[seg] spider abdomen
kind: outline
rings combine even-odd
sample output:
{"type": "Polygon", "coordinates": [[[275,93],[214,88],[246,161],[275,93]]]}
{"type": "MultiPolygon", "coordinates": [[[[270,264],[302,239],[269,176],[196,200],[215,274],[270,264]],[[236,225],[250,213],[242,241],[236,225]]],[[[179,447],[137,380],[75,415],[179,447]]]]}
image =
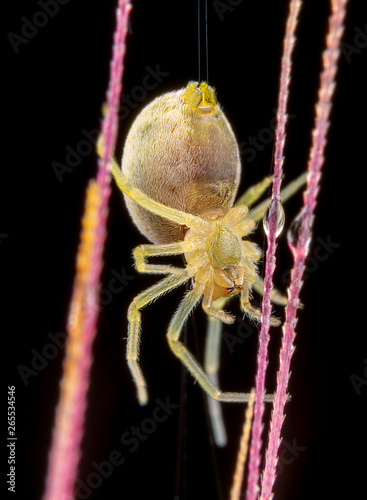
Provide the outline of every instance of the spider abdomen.
{"type": "MultiPolygon", "coordinates": [[[[223,217],[233,204],[239,182],[241,165],[237,143],[230,125],[218,105],[213,88],[204,83],[190,82],[186,88],[163,95],[144,108],[132,125],[125,144],[122,165],[122,171],[136,187],[153,199],[167,206],[186,212],[210,218],[223,217]]],[[[175,242],[184,239],[185,228],[147,211],[129,197],[124,195],[127,207],[134,222],[142,233],[151,241],[156,244],[175,242]]]]}

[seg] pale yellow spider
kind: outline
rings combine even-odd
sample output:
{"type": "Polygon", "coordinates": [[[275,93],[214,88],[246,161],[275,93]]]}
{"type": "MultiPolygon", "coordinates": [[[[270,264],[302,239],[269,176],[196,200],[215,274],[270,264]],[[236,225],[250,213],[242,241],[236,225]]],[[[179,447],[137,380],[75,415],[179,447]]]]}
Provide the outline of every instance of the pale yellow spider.
{"type": "MultiPolygon", "coordinates": [[[[232,323],[235,318],[222,309],[227,298],[239,293],[242,311],[255,320],[261,321],[261,311],[251,305],[250,299],[252,288],[262,294],[263,285],[257,271],[257,264],[262,255],[260,249],[247,238],[266,211],[268,200],[249,211],[249,207],[262,195],[272,181],[270,176],[251,188],[233,205],[239,183],[241,167],[238,147],[232,129],[217,102],[214,89],[205,83],[190,82],[186,88],[162,95],[142,110],[132,126],[125,144],[121,169],[115,160],[111,161],[113,175],[119,188],[123,191],[127,207],[137,227],[153,244],[146,244],[136,247],[133,252],[136,268],[140,273],[166,274],[166,277],[134,298],[128,310],[129,328],[127,346],[127,361],[136,385],[140,404],[146,404],[148,399],[147,386],[138,362],[140,341],[141,309],[165,293],[191,280],[193,285],[185,295],[169,326],[167,336],[170,347],[206,392],[214,400],[230,402],[247,402],[250,395],[246,393],[222,392],[217,385],[217,374],[219,363],[219,350],[220,322],[232,323]],[[180,340],[181,330],[191,311],[200,301],[210,320],[205,355],[205,370],[180,340]],[[184,268],[146,263],[146,257],[176,255],[183,254],[187,263],[184,268]]],[[[283,201],[293,194],[306,180],[303,174],[281,192],[283,201]]],[[[284,305],[287,299],[274,289],[272,299],[276,303],[284,305]]],[[[280,321],[271,317],[271,325],[278,325],[280,321]]],[[[211,410],[214,420],[215,407],[211,410]]]]}

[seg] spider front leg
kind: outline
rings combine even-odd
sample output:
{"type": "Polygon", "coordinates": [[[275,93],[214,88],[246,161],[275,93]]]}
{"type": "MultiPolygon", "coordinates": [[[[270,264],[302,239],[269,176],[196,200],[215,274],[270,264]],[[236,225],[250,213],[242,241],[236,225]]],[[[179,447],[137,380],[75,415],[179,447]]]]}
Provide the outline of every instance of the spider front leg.
{"type": "Polygon", "coordinates": [[[232,324],[235,319],[233,316],[226,312],[213,306],[213,300],[212,300],[214,288],[214,282],[212,282],[206,286],[204,293],[202,305],[203,309],[209,317],[211,316],[216,318],[222,322],[228,324],[232,324]]]}
{"type": "MultiPolygon", "coordinates": [[[[281,293],[278,289],[274,288],[271,291],[271,302],[278,305],[285,306],[287,305],[288,301],[287,297],[281,293]]],[[[252,286],[255,291],[260,295],[263,296],[264,294],[264,280],[258,276],[255,282],[252,286]]]]}
{"type": "MultiPolygon", "coordinates": [[[[306,184],[307,178],[307,172],[305,172],[289,183],[281,190],[280,194],[281,202],[284,203],[296,193],[302,186],[306,184]]],[[[262,202],[257,205],[251,209],[251,213],[250,218],[256,222],[260,221],[263,217],[268,207],[271,200],[269,197],[262,202]]],[[[240,197],[239,201],[243,200],[240,197]]],[[[241,204],[237,202],[236,205],[241,204]]]]}
{"type": "Polygon", "coordinates": [[[245,402],[249,401],[250,393],[221,392],[212,382],[201,366],[184,344],[179,340],[182,328],[190,313],[198,303],[204,294],[205,285],[194,283],[194,287],[185,296],[171,321],[167,335],[169,344],[173,352],[181,361],[194,377],[205,392],[215,400],[226,402],[245,402]]]}
{"type": "Polygon", "coordinates": [[[164,244],[161,245],[149,244],[140,245],[134,249],[133,254],[137,271],[141,273],[160,274],[167,274],[186,275],[187,273],[185,268],[174,267],[169,265],[163,265],[149,264],[145,261],[147,257],[158,256],[163,256],[178,255],[197,248],[197,246],[191,242],[181,241],[180,242],[164,244]]]}
{"type": "Polygon", "coordinates": [[[261,181],[247,189],[245,193],[236,201],[236,205],[244,205],[249,207],[261,197],[264,192],[268,189],[272,182],[273,176],[268,176],[261,181]]]}
{"type": "MultiPolygon", "coordinates": [[[[241,310],[252,318],[258,321],[261,321],[261,310],[255,307],[250,303],[249,292],[249,288],[245,287],[241,292],[240,299],[241,310]]],[[[271,326],[279,326],[281,322],[279,319],[270,316],[269,321],[271,326]]]]}
{"type": "Polygon", "coordinates": [[[167,292],[185,283],[193,275],[185,268],[185,275],[172,275],[168,276],[135,297],[130,306],[128,312],[128,319],[129,323],[128,332],[127,350],[126,355],[128,364],[137,388],[139,404],[143,405],[146,404],[148,400],[147,388],[145,380],[138,363],[140,338],[141,315],[140,310],[151,302],[167,292]]]}

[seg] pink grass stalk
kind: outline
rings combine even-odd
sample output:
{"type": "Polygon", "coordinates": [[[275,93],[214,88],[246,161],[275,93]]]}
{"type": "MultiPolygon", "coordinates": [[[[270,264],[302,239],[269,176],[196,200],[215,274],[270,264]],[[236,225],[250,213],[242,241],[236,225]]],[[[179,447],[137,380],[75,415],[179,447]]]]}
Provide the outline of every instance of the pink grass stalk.
{"type": "Polygon", "coordinates": [[[247,407],[245,412],[245,416],[240,443],[239,451],[237,457],[236,467],[233,479],[232,489],[230,495],[230,500],[240,500],[241,496],[241,491],[245,467],[246,462],[247,458],[249,441],[252,421],[253,413],[253,406],[255,398],[255,393],[254,389],[250,392],[250,396],[247,407]]]}
{"type": "Polygon", "coordinates": [[[302,278],[305,267],[305,260],[307,256],[312,233],[312,227],[318,191],[321,168],[324,161],[324,151],[327,141],[326,137],[329,126],[329,120],[332,103],[332,97],[335,86],[335,79],[340,51],[340,42],[343,31],[343,24],[345,16],[347,0],[332,0],[332,10],[329,20],[329,27],[326,39],[326,48],[323,53],[323,67],[320,78],[320,84],[316,109],[315,123],[312,135],[312,143],[309,156],[307,185],[304,195],[304,205],[300,215],[298,230],[294,241],[291,245],[294,256],[294,263],[288,295],[289,301],[285,311],[286,320],[283,329],[283,336],[280,354],[280,364],[277,379],[277,387],[274,401],[264,473],[263,474],[260,500],[270,500],[274,497],[272,491],[276,475],[277,455],[280,442],[281,428],[285,417],[284,410],[287,397],[287,387],[290,374],[289,368],[294,348],[295,328],[297,321],[297,309],[299,301],[299,294],[303,283],[302,278]]]}
{"type": "Polygon", "coordinates": [[[263,426],[262,422],[264,410],[265,380],[267,365],[267,356],[269,340],[269,322],[271,311],[271,303],[270,296],[273,283],[273,275],[276,263],[275,255],[276,247],[276,237],[279,205],[280,201],[280,190],[283,172],[283,154],[285,139],[285,129],[287,118],[286,110],[288,101],[292,54],[295,43],[295,33],[301,4],[301,0],[291,0],[289,10],[283,47],[277,116],[276,143],[274,161],[274,171],[272,195],[270,206],[268,240],[268,246],[266,254],[266,259],[264,285],[264,295],[262,305],[262,322],[259,341],[259,348],[257,360],[256,389],[256,394],[249,463],[247,490],[246,500],[255,500],[258,494],[259,472],[261,453],[261,437],[263,426]]]}
{"type": "Polygon", "coordinates": [[[82,221],[81,241],[78,252],[76,273],[73,290],[68,327],[69,334],[60,391],[60,398],[57,408],[50,453],[44,500],[73,500],[82,437],[89,384],[89,374],[92,361],[92,345],[95,337],[99,308],[100,277],[103,264],[103,252],[106,233],[106,225],[110,187],[109,159],[114,152],[118,126],[118,113],[128,16],[131,8],[127,0],[119,0],[116,16],[116,27],[110,73],[109,87],[107,93],[107,110],[102,124],[103,148],[103,155],[99,160],[96,180],[92,180],[88,186],[85,212],[82,221]]]}

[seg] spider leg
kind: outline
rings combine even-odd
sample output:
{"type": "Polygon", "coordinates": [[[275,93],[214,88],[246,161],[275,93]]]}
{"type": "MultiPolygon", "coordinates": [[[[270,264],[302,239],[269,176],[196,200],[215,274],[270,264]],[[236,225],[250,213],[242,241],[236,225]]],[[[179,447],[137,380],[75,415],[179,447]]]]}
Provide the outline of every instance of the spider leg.
{"type": "Polygon", "coordinates": [[[249,401],[250,393],[221,392],[212,382],[198,362],[187,348],[179,339],[182,328],[190,313],[194,308],[202,297],[204,292],[205,285],[199,284],[194,284],[194,288],[186,294],[174,316],[171,321],[167,335],[169,344],[173,352],[181,361],[191,373],[205,392],[210,396],[218,401],[235,402],[245,402],[249,401]]]}
{"type": "Polygon", "coordinates": [[[236,205],[244,205],[249,207],[260,198],[263,193],[268,189],[272,182],[273,176],[268,176],[261,181],[247,189],[243,195],[236,201],[236,205]]]}
{"type": "MultiPolygon", "coordinates": [[[[220,347],[223,327],[221,321],[216,317],[212,315],[208,317],[208,324],[205,347],[204,358],[204,365],[205,371],[213,385],[218,386],[218,374],[220,366],[220,347]]],[[[222,413],[222,408],[220,402],[207,395],[209,414],[214,438],[216,445],[222,447],[226,445],[227,441],[227,436],[222,413]]],[[[223,309],[224,305],[236,296],[217,298],[214,308],[223,309]]],[[[273,402],[273,394],[266,394],[264,400],[266,402],[273,402]]]]}
{"type": "Polygon", "coordinates": [[[186,241],[181,241],[179,242],[159,245],[149,244],[140,245],[134,249],[133,254],[137,271],[141,273],[164,274],[169,274],[186,275],[187,271],[186,268],[175,267],[168,265],[164,265],[148,264],[146,261],[146,257],[157,256],[178,255],[190,250],[195,250],[198,245],[190,245],[190,242],[186,241]]]}
{"type": "MultiPolygon", "coordinates": [[[[286,201],[291,197],[306,183],[307,179],[307,171],[291,182],[284,188],[280,191],[280,197],[283,204],[286,201]]],[[[262,219],[268,207],[271,200],[268,198],[259,204],[251,210],[249,217],[256,222],[262,219]]]]}
{"type": "Polygon", "coordinates": [[[186,275],[171,275],[166,277],[162,280],[141,293],[135,297],[130,306],[128,312],[128,319],[129,323],[128,332],[127,350],[126,354],[128,365],[132,374],[137,389],[139,402],[142,406],[147,403],[148,397],[145,380],[138,363],[140,338],[140,333],[141,315],[140,310],[151,302],[159,297],[163,294],[185,283],[191,276],[190,272],[186,270],[186,275]]]}
{"type": "MultiPolygon", "coordinates": [[[[205,289],[203,301],[203,309],[208,315],[208,325],[206,337],[204,356],[204,368],[207,375],[212,384],[217,387],[219,386],[218,376],[220,361],[220,352],[222,328],[222,321],[228,324],[233,323],[234,318],[222,310],[226,301],[224,298],[216,300],[216,306],[212,304],[213,285],[205,289]]],[[[227,441],[227,436],[222,412],[221,403],[207,394],[208,409],[214,438],[216,445],[222,447],[226,445],[227,441]]]]}
{"type": "Polygon", "coordinates": [[[213,294],[214,285],[213,283],[205,287],[202,305],[203,309],[209,316],[213,316],[217,318],[221,321],[227,324],[232,324],[235,319],[233,316],[226,312],[213,306],[212,298],[213,294]]]}
{"type": "MultiPolygon", "coordinates": [[[[261,321],[261,310],[255,307],[250,303],[249,294],[249,290],[246,286],[241,292],[240,299],[241,309],[252,318],[258,321],[261,321]]],[[[270,315],[270,326],[280,326],[280,320],[270,315]]]]}
{"type": "MultiPolygon", "coordinates": [[[[275,304],[285,306],[287,305],[288,301],[287,297],[282,294],[278,289],[274,288],[271,291],[271,301],[275,304]]],[[[264,292],[264,283],[263,279],[258,276],[255,282],[252,286],[255,291],[262,296],[263,296],[264,292]]]]}
{"type": "Polygon", "coordinates": [[[127,177],[122,172],[120,167],[114,158],[110,158],[112,174],[120,190],[130,197],[141,206],[147,210],[172,222],[189,227],[191,227],[196,223],[200,224],[201,218],[164,205],[155,201],[149,197],[140,190],[132,185],[127,177]]]}
{"type": "MultiPolygon", "coordinates": [[[[219,386],[218,375],[220,360],[220,352],[222,329],[222,324],[220,320],[213,316],[208,316],[208,325],[206,337],[204,357],[204,366],[207,376],[214,386],[219,386]]],[[[214,439],[216,445],[222,447],[226,445],[227,441],[227,436],[220,402],[207,395],[208,408],[214,439]]]]}

